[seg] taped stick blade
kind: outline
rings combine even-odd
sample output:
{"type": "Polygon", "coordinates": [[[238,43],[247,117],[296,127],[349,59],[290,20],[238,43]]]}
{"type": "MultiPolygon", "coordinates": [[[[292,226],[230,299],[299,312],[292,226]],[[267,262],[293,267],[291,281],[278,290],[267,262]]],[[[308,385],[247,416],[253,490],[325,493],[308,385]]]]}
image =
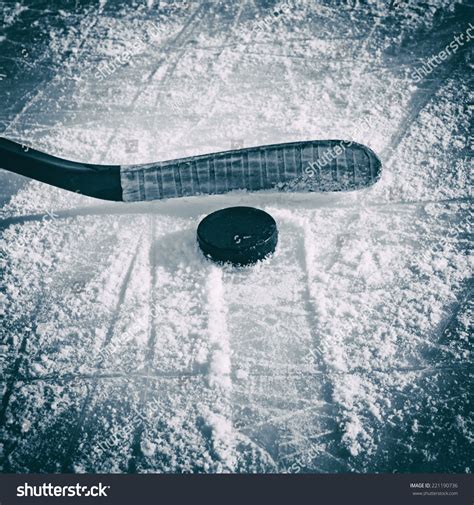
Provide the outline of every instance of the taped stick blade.
{"type": "Polygon", "coordinates": [[[236,190],[258,191],[267,190],[294,192],[319,192],[356,190],[368,187],[376,182],[381,174],[381,162],[374,152],[365,146],[352,142],[336,140],[323,140],[271,145],[217,153],[142,165],[121,166],[121,177],[124,201],[139,201],[200,195],[221,194],[236,190]]]}

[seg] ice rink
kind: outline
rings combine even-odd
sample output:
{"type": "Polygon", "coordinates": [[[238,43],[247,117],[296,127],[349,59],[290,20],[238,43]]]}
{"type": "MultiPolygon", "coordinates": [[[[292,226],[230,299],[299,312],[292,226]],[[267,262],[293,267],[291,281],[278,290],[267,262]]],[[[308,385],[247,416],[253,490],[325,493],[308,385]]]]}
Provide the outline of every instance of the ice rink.
{"type": "Polygon", "coordinates": [[[0,470],[4,472],[246,472],[472,472],[472,327],[470,232],[470,125],[472,110],[472,43],[467,32],[474,8],[448,0],[343,2],[291,0],[255,0],[200,2],[64,1],[56,11],[45,0],[0,1],[0,135],[59,157],[93,163],[141,163],[264,144],[315,139],[349,139],[368,145],[382,158],[383,176],[373,188],[347,193],[239,193],[141,203],[110,203],[70,193],[0,170],[1,291],[0,368],[0,470]],[[266,210],[278,221],[280,242],[274,256],[256,266],[240,270],[213,265],[202,256],[196,245],[196,225],[210,211],[234,205],[252,205],[266,210]],[[431,59],[450,46],[448,57],[431,59]]]}

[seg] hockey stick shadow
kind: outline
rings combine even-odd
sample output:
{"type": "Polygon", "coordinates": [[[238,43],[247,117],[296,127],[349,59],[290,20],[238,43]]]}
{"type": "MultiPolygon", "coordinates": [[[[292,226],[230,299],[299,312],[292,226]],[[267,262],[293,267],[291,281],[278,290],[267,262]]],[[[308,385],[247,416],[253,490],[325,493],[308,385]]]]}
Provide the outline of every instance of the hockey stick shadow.
{"type": "MultiPolygon", "coordinates": [[[[351,199],[347,193],[311,193],[307,194],[291,193],[284,194],[271,192],[248,193],[244,191],[237,191],[223,195],[214,195],[199,197],[193,197],[147,202],[139,202],[125,206],[118,203],[107,203],[63,210],[49,210],[58,219],[65,219],[73,217],[93,216],[158,215],[165,217],[190,218],[209,213],[224,207],[239,205],[246,205],[260,207],[269,206],[286,208],[290,203],[292,208],[313,209],[318,207],[339,208],[347,205],[346,201],[351,199]]],[[[45,218],[46,212],[26,215],[14,216],[0,219],[0,230],[5,229],[12,225],[40,221],[45,218]]]]}

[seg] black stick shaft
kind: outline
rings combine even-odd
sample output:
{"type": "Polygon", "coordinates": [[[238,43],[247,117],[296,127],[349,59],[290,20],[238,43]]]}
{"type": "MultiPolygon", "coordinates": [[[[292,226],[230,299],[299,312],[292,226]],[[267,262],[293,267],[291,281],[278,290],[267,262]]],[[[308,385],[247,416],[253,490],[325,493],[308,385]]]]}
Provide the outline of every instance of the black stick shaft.
{"type": "Polygon", "coordinates": [[[65,160],[35,150],[6,139],[0,137],[0,168],[52,185],[74,192],[93,197],[107,200],[122,201],[122,189],[120,181],[120,167],[109,165],[93,165],[65,160]]]}

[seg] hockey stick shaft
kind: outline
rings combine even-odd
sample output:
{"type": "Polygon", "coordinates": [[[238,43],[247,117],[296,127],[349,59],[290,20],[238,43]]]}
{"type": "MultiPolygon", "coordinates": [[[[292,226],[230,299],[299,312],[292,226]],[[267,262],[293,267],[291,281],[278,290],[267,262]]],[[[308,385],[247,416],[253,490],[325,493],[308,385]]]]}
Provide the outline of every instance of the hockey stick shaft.
{"type": "Polygon", "coordinates": [[[109,165],[95,165],[75,162],[58,158],[6,139],[0,137],[0,168],[67,190],[101,199],[118,201],[122,201],[122,190],[120,180],[120,167],[109,165]]]}

